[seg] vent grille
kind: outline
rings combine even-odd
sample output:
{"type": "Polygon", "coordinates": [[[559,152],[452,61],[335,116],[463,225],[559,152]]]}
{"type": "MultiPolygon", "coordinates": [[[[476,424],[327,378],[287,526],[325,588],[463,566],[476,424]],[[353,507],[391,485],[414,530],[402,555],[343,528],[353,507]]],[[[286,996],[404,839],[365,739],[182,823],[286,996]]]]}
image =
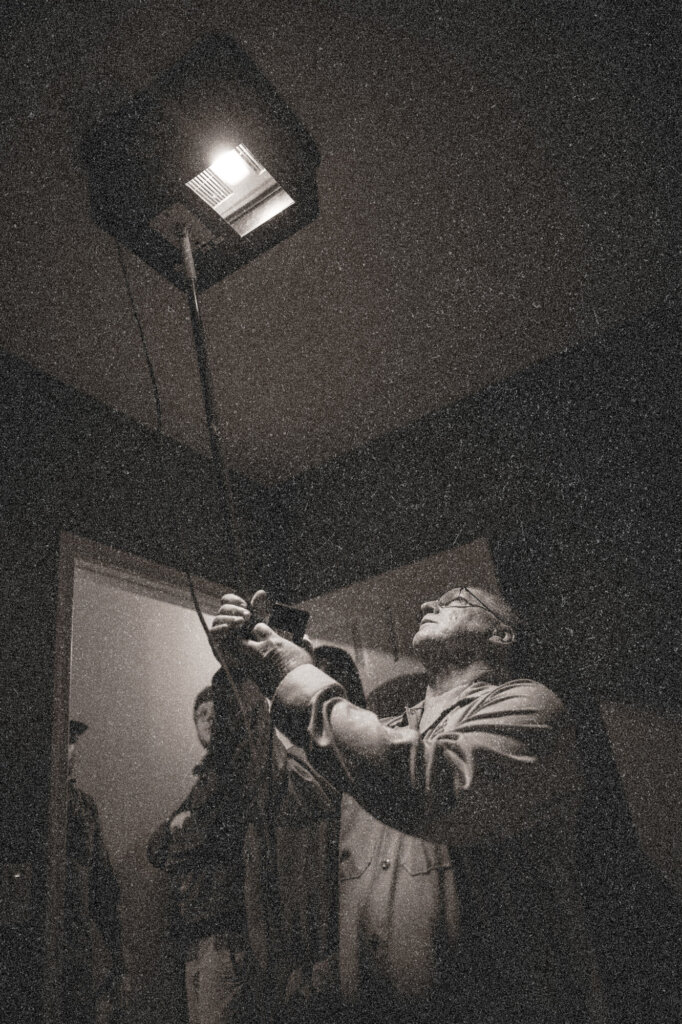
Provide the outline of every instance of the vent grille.
{"type": "Polygon", "coordinates": [[[209,168],[205,170],[186,183],[188,187],[214,210],[233,194],[233,190],[209,168]]]}

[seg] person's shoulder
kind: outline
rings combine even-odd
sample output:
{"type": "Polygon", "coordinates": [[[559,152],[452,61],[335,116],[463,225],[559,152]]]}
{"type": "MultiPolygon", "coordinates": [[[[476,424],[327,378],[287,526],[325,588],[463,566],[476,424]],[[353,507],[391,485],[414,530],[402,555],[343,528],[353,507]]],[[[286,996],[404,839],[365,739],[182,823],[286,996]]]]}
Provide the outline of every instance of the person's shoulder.
{"type": "Polygon", "coordinates": [[[492,703],[496,705],[504,704],[511,710],[522,712],[534,713],[548,719],[557,719],[564,716],[566,712],[565,706],[557,694],[545,685],[535,680],[524,678],[516,678],[490,687],[482,702],[484,704],[492,703]]]}
{"type": "Polygon", "coordinates": [[[94,819],[98,819],[98,811],[95,799],[88,793],[79,787],[74,785],[71,790],[73,803],[78,813],[89,816],[94,819]]]}

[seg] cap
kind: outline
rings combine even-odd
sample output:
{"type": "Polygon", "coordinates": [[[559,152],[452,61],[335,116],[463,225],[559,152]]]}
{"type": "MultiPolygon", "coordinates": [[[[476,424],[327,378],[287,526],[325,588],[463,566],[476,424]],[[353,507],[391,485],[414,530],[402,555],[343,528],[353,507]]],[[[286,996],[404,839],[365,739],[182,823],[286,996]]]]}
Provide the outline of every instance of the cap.
{"type": "Polygon", "coordinates": [[[81,721],[75,720],[70,720],[69,725],[69,743],[72,744],[88,729],[88,725],[81,721]]]}

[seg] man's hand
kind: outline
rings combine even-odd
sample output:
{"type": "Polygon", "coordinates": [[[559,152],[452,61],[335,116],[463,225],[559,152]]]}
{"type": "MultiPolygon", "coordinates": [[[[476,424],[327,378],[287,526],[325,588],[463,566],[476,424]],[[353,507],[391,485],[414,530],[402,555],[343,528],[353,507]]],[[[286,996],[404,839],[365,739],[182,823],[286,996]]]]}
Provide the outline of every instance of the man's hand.
{"type": "Polygon", "coordinates": [[[219,610],[210,629],[211,636],[222,651],[233,657],[243,656],[245,649],[243,643],[246,632],[245,628],[253,622],[259,621],[267,612],[267,594],[261,590],[254,595],[250,606],[243,598],[235,594],[226,594],[222,596],[219,610]]]}
{"type": "Polygon", "coordinates": [[[253,596],[250,607],[244,599],[234,594],[225,594],[221,600],[221,606],[211,628],[211,635],[226,659],[240,662],[247,674],[252,675],[266,695],[271,695],[282,678],[295,667],[313,661],[308,651],[281,636],[266,625],[262,620],[268,613],[268,600],[265,591],[260,590],[253,596]],[[253,622],[255,622],[249,638],[245,628],[253,622]]]}
{"type": "Polygon", "coordinates": [[[255,625],[251,634],[251,639],[245,640],[245,646],[254,656],[259,658],[273,690],[288,673],[300,665],[312,663],[312,656],[307,650],[280,635],[264,623],[260,622],[255,625]]]}

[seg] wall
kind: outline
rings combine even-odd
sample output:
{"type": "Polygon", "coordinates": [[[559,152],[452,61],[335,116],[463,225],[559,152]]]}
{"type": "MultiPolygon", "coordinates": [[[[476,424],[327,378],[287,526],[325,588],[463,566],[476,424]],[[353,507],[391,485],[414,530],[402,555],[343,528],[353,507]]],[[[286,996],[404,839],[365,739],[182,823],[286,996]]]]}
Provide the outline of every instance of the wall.
{"type": "Polygon", "coordinates": [[[682,715],[657,715],[648,710],[631,705],[608,702],[602,706],[602,713],[639,839],[647,855],[676,889],[678,895],[682,900],[682,787],[680,783],[680,767],[682,747],[682,715]]]}
{"type": "MultiPolygon", "coordinates": [[[[587,671],[590,693],[606,699],[628,699],[663,710],[680,708],[682,699],[675,675],[677,623],[670,611],[679,606],[680,585],[676,560],[680,553],[679,488],[674,468],[679,454],[680,412],[674,385],[679,368],[680,322],[675,309],[659,309],[637,323],[626,324],[607,337],[598,337],[386,437],[283,484],[276,493],[281,520],[279,545],[293,596],[306,599],[483,536],[488,536],[499,581],[534,628],[536,645],[549,636],[569,645],[575,671],[587,671]]],[[[558,685],[566,686],[555,644],[542,649],[540,663],[558,685]]]]}

